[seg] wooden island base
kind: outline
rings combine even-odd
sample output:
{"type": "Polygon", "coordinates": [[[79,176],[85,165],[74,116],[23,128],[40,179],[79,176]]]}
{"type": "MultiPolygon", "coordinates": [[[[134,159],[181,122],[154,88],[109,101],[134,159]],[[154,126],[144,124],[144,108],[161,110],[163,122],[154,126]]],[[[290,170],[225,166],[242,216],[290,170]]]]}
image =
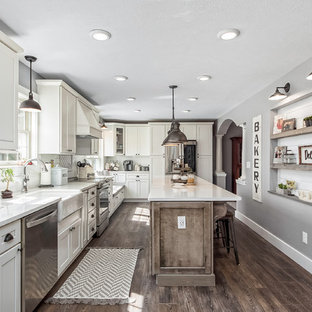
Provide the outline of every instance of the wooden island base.
{"type": "Polygon", "coordinates": [[[158,274],[156,277],[156,284],[159,286],[169,286],[167,287],[173,286],[171,287],[178,286],[215,286],[215,275],[213,274],[158,274]]]}
{"type": "Polygon", "coordinates": [[[151,221],[152,243],[152,274],[156,275],[156,281],[158,286],[215,286],[215,277],[213,271],[213,202],[192,202],[151,202],[151,221]],[[178,228],[178,216],[184,216],[186,221],[186,226],[184,229],[178,228]]]}

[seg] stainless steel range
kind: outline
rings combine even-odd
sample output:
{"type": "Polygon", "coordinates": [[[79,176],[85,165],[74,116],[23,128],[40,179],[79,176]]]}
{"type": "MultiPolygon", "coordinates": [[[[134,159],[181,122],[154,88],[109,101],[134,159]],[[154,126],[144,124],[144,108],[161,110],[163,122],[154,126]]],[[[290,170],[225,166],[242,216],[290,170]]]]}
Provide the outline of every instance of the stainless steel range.
{"type": "Polygon", "coordinates": [[[113,182],[112,177],[104,177],[106,178],[101,178],[101,179],[98,183],[97,189],[98,189],[97,203],[96,210],[97,233],[96,234],[98,238],[104,231],[107,227],[109,223],[109,204],[112,198],[113,188],[113,182]]]}

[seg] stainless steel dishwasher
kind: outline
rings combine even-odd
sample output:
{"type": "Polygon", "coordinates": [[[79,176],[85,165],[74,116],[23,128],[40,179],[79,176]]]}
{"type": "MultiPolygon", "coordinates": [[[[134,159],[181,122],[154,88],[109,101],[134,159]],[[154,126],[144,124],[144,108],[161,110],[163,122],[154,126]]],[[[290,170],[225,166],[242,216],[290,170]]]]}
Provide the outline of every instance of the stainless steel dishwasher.
{"type": "Polygon", "coordinates": [[[47,207],[24,218],[22,224],[23,230],[22,269],[22,312],[32,312],[50,290],[57,281],[57,203],[47,207]]]}

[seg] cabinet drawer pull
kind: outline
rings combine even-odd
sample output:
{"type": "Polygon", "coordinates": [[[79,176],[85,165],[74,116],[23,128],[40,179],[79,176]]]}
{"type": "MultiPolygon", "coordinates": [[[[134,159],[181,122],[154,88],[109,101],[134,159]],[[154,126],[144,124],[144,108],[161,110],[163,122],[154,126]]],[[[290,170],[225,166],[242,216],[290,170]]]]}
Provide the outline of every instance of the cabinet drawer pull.
{"type": "Polygon", "coordinates": [[[68,152],[72,152],[72,149],[67,149],[68,152]]]}
{"type": "Polygon", "coordinates": [[[10,233],[6,234],[6,235],[4,239],[4,242],[8,242],[14,239],[13,235],[10,233]]]}

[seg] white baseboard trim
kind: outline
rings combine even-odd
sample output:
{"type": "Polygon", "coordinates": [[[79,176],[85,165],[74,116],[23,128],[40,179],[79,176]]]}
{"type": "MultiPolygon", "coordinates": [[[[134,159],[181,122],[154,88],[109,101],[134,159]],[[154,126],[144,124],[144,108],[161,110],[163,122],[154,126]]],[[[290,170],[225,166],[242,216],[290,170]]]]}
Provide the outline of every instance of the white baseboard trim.
{"type": "Polygon", "coordinates": [[[312,260],[279,238],[258,224],[243,214],[236,210],[235,215],[237,219],[241,221],[250,228],[278,249],[306,270],[312,274],[312,260]]]}

